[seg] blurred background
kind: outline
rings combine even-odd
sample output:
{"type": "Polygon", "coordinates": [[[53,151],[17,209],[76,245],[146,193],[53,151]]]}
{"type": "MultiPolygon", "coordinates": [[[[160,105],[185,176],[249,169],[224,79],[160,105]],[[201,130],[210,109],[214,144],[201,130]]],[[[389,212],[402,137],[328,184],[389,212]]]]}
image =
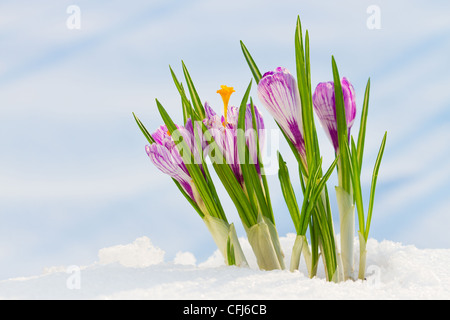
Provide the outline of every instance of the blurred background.
{"type": "MultiPolygon", "coordinates": [[[[89,265],[96,261],[98,249],[119,244],[127,244],[144,235],[166,252],[165,260],[171,260],[178,251],[190,251],[201,263],[217,249],[202,221],[178,191],[172,181],[153,166],[144,150],[146,140],[134,122],[133,111],[152,133],[162,122],[156,108],[155,97],[161,102],[176,121],[182,120],[180,99],[170,75],[169,64],[182,80],[181,59],[186,63],[202,100],[207,101],[219,112],[223,104],[216,91],[223,84],[236,88],[229,104],[238,105],[252,76],[241,51],[239,40],[244,41],[262,72],[283,66],[295,73],[294,52],[294,33],[297,14],[301,17],[303,28],[310,31],[312,84],[332,80],[331,55],[335,56],[341,76],[347,76],[354,86],[360,111],[367,79],[371,79],[370,104],[363,171],[363,193],[368,197],[373,166],[383,134],[388,131],[387,144],[379,175],[370,237],[381,241],[385,239],[425,248],[450,248],[450,202],[450,143],[450,3],[446,1],[309,1],[195,1],[154,0],[113,1],[14,1],[2,0],[0,8],[0,279],[40,274],[46,266],[89,265]]],[[[268,176],[279,236],[295,232],[280,190],[276,173],[268,176]]],[[[235,222],[240,237],[245,235],[234,206],[216,179],[229,220],[235,222]]],[[[317,123],[325,166],[333,160],[333,149],[317,123]]],[[[278,146],[295,178],[296,164],[284,140],[278,146]]],[[[339,229],[334,193],[330,193],[337,233],[339,229]]],[[[262,108],[267,128],[275,128],[275,123],[262,108]]],[[[327,184],[331,192],[337,182],[335,173],[327,184]]],[[[360,112],[351,132],[358,134],[360,112]]],[[[293,178],[300,202],[301,194],[297,179],[293,178]]],[[[258,105],[256,89],[253,85],[252,96],[258,105]]]]}

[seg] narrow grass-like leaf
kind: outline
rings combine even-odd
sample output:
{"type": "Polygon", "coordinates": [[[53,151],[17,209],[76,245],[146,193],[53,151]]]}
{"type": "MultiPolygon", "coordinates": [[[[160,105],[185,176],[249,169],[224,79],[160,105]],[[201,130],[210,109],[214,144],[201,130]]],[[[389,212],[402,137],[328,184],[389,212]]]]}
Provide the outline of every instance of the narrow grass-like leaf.
{"type": "Polygon", "coordinates": [[[351,182],[349,168],[349,164],[350,160],[347,153],[344,148],[344,144],[348,144],[348,131],[346,118],[344,101],[340,78],[336,63],[334,58],[332,55],[332,66],[334,83],[335,95],[336,117],[337,123],[338,139],[340,159],[339,166],[339,174],[341,182],[341,187],[346,191],[350,193],[351,191],[351,182]]]}
{"type": "Polygon", "coordinates": [[[183,61],[182,60],[182,65],[183,71],[186,81],[191,97],[192,102],[195,110],[200,119],[195,119],[198,120],[203,120],[205,117],[205,111],[201,101],[188,70],[183,61]]]}
{"type": "Polygon", "coordinates": [[[186,143],[177,129],[173,121],[159,101],[156,99],[157,106],[161,116],[168,129],[168,130],[176,144],[185,165],[192,179],[194,184],[208,211],[208,213],[217,218],[221,218],[221,213],[207,184],[204,176],[198,164],[195,163],[195,160],[186,143]]]}
{"type": "Polygon", "coordinates": [[[313,200],[315,202],[317,201],[324,188],[326,185],[326,183],[334,170],[334,169],[336,166],[338,161],[338,157],[337,156],[330,166],[325,174],[320,178],[320,182],[317,185],[314,191],[313,200]]]}
{"type": "Polygon", "coordinates": [[[246,153],[245,129],[245,117],[247,105],[247,102],[249,98],[252,84],[251,80],[241,101],[238,113],[237,132],[238,136],[237,137],[237,141],[238,157],[241,164],[242,170],[243,164],[247,164],[246,153]]]}
{"type": "Polygon", "coordinates": [[[277,123],[278,126],[285,139],[289,146],[297,161],[299,165],[299,172],[305,176],[306,178],[308,175],[307,164],[305,163],[304,162],[298,151],[292,142],[287,135],[282,129],[280,125],[277,123]]]}
{"type": "Polygon", "coordinates": [[[220,199],[218,195],[212,179],[210,175],[208,167],[205,161],[203,151],[202,144],[202,139],[201,135],[203,135],[203,130],[204,124],[200,122],[194,122],[193,124],[195,140],[197,144],[197,150],[202,150],[200,154],[201,159],[202,163],[202,168],[205,175],[207,184],[215,202],[217,206],[218,211],[218,215],[222,220],[227,221],[226,215],[221,203],[220,199]],[[202,128],[200,128],[196,125],[201,124],[202,128]]]}
{"type": "Polygon", "coordinates": [[[307,69],[305,59],[305,54],[303,46],[302,30],[301,27],[300,17],[298,17],[295,33],[295,48],[296,66],[298,87],[300,95],[303,127],[303,130],[305,145],[307,160],[307,170],[313,170],[316,165],[316,160],[314,140],[314,134],[313,125],[314,123],[311,99],[311,93],[308,86],[307,69]]]}
{"type": "Polygon", "coordinates": [[[213,137],[204,124],[202,124],[202,128],[205,140],[209,142],[209,150],[218,153],[212,158],[220,160],[219,162],[213,161],[213,166],[215,171],[233,202],[244,225],[248,228],[256,223],[256,214],[252,214],[254,209],[251,205],[241,186],[229,165],[227,164],[224,156],[220,151],[213,137]]]}
{"type": "Polygon", "coordinates": [[[133,116],[137,124],[141,131],[144,135],[150,144],[153,144],[155,142],[152,136],[151,135],[139,119],[133,112],[133,116]]]}
{"type": "MultiPolygon", "coordinates": [[[[305,43],[303,43],[302,31],[300,18],[298,16],[297,20],[295,36],[295,51],[297,75],[298,86],[302,107],[302,117],[305,146],[307,158],[307,164],[300,166],[300,171],[307,179],[306,186],[301,186],[304,191],[304,196],[312,197],[312,192],[308,187],[308,181],[316,183],[317,179],[322,176],[321,159],[317,135],[314,122],[314,113],[312,101],[311,86],[310,52],[309,33],[305,33],[305,43]],[[316,177],[316,180],[311,180],[312,177],[316,177]]],[[[312,252],[316,262],[318,257],[318,246],[321,245],[323,254],[326,262],[327,279],[332,279],[336,269],[336,248],[334,244],[334,233],[332,225],[331,208],[329,204],[327,189],[324,183],[322,191],[321,201],[317,201],[302,207],[310,216],[308,220],[313,227],[312,234],[312,252]]]]}
{"type": "Polygon", "coordinates": [[[219,178],[234,204],[243,224],[248,228],[256,223],[256,219],[254,219],[254,215],[248,213],[253,211],[253,209],[249,202],[240,185],[233,173],[230,167],[225,163],[221,164],[213,163],[213,166],[219,178]]]}
{"type": "Polygon", "coordinates": [[[309,33],[307,29],[305,32],[305,70],[307,82],[308,92],[311,92],[311,77],[310,58],[310,52],[309,37],[309,33]]]}
{"type": "Polygon", "coordinates": [[[377,179],[382,157],[384,152],[386,141],[387,136],[387,132],[385,132],[379,151],[374,168],[372,178],[370,195],[369,204],[368,214],[367,218],[365,234],[366,241],[367,241],[371,222],[373,209],[375,192],[377,179]]]}
{"type": "Polygon", "coordinates": [[[191,103],[187,97],[184,89],[181,82],[179,82],[172,68],[169,66],[172,77],[176,87],[181,97],[183,110],[184,122],[185,124],[187,120],[187,118],[192,118],[190,119],[194,120],[198,119],[198,116],[193,109],[191,103]]]}
{"type": "Polygon", "coordinates": [[[361,186],[360,181],[360,170],[358,161],[357,156],[357,152],[355,143],[353,137],[351,139],[351,152],[349,146],[345,143],[345,149],[347,153],[350,160],[350,164],[349,166],[352,183],[354,201],[355,201],[358,213],[359,231],[364,234],[365,232],[364,227],[364,212],[362,194],[361,186]]]}
{"type": "Polygon", "coordinates": [[[273,222],[273,217],[271,216],[271,212],[268,207],[266,201],[259,176],[256,170],[255,164],[257,159],[251,159],[246,141],[245,130],[245,120],[247,107],[247,103],[249,96],[252,82],[250,82],[245,93],[240,106],[238,117],[238,124],[237,131],[238,129],[237,145],[240,164],[244,179],[244,183],[250,202],[256,207],[260,209],[262,214],[273,222]]]}
{"type": "Polygon", "coordinates": [[[262,181],[264,197],[267,205],[268,210],[268,214],[267,216],[275,226],[275,221],[272,207],[269,189],[267,179],[265,173],[263,161],[261,154],[259,131],[257,125],[256,118],[255,107],[253,103],[253,100],[250,96],[250,104],[252,116],[252,123],[253,129],[255,133],[255,144],[257,149],[257,153],[256,155],[257,159],[252,159],[257,163],[259,167],[260,173],[259,175],[262,181]]]}
{"type": "Polygon", "coordinates": [[[366,127],[368,111],[369,102],[370,84],[370,78],[369,78],[366,86],[361,117],[360,127],[359,131],[357,147],[357,156],[360,170],[362,167],[362,165],[364,149],[365,139],[366,127]]]}
{"type": "Polygon", "coordinates": [[[306,188],[307,192],[306,197],[307,195],[307,201],[306,206],[302,206],[302,221],[301,225],[303,229],[302,234],[305,234],[307,229],[308,224],[312,211],[316,204],[314,194],[316,194],[316,187],[319,181],[320,171],[322,160],[320,160],[315,169],[312,173],[308,179],[306,188]]]}
{"type": "Polygon", "coordinates": [[[178,181],[172,178],[173,181],[176,185],[179,190],[183,195],[186,199],[196,211],[202,219],[204,218],[204,214],[200,209],[198,206],[192,199],[185,191],[178,181]]]}
{"type": "Polygon", "coordinates": [[[293,222],[298,236],[300,234],[300,211],[294,191],[291,182],[288,169],[284,160],[282,157],[280,152],[278,152],[278,156],[279,168],[278,175],[281,187],[282,192],[293,222]]]}
{"type": "Polygon", "coordinates": [[[245,58],[247,62],[254,77],[257,85],[262,77],[262,75],[252,57],[246,47],[242,41],[240,41],[241,47],[245,58]]]}

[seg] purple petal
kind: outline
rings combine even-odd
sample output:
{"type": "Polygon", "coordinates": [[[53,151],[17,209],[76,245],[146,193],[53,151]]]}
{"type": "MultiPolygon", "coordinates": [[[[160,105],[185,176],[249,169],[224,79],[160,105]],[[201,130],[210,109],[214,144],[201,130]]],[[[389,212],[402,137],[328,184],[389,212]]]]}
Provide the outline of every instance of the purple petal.
{"type": "Polygon", "coordinates": [[[342,88],[343,92],[344,102],[346,115],[347,125],[348,128],[350,132],[350,130],[354,122],[356,115],[356,104],[354,88],[345,76],[341,81],[342,88]]]}
{"type": "Polygon", "coordinates": [[[145,148],[148,155],[150,159],[157,168],[162,172],[170,176],[179,182],[190,196],[195,200],[193,196],[192,189],[190,185],[191,177],[187,171],[185,166],[182,162],[179,154],[172,151],[163,146],[156,143],[151,144],[153,145],[147,145],[145,148]]]}
{"type": "Polygon", "coordinates": [[[220,118],[216,113],[209,105],[210,104],[205,103],[205,112],[206,116],[203,122],[208,129],[213,128],[220,128],[221,125],[222,126],[222,122],[220,118]]]}
{"type": "Polygon", "coordinates": [[[168,132],[168,129],[166,125],[162,125],[152,134],[152,138],[156,141],[154,142],[158,143],[159,145],[163,145],[170,149],[174,147],[174,144],[168,132]]]}
{"type": "MultiPolygon", "coordinates": [[[[253,124],[253,118],[251,104],[248,104],[246,109],[245,120],[245,126],[246,142],[248,146],[251,157],[255,164],[258,164],[257,150],[256,139],[255,132],[253,124]]],[[[258,134],[259,146],[261,151],[265,146],[265,135],[264,128],[265,128],[263,119],[261,114],[256,106],[254,104],[255,121],[256,127],[258,134]]],[[[258,174],[260,169],[258,165],[257,166],[258,174]]]]}
{"type": "MultiPolygon", "coordinates": [[[[214,139],[221,153],[224,155],[226,163],[229,165],[237,179],[242,185],[243,181],[243,177],[237,144],[237,132],[239,113],[239,108],[233,106],[229,106],[227,112],[227,123],[225,127],[223,126],[224,120],[223,116],[220,118],[212,109],[209,105],[205,104],[206,117],[203,121],[214,139]]],[[[257,162],[257,150],[255,142],[255,138],[253,128],[251,105],[249,104],[246,109],[245,120],[246,141],[253,160],[256,164],[258,173],[260,171],[259,165],[257,162]]],[[[258,129],[260,148],[262,148],[264,144],[264,122],[261,114],[255,105],[255,117],[257,129],[258,129]]]]}
{"type": "Polygon", "coordinates": [[[337,151],[339,146],[338,143],[337,125],[336,118],[335,99],[334,86],[334,82],[323,82],[318,84],[313,95],[313,105],[317,115],[323,128],[324,128],[325,132],[332,143],[335,150],[337,151]]]}
{"type": "Polygon", "coordinates": [[[303,137],[303,128],[301,112],[301,103],[297,85],[295,79],[286,68],[279,67],[272,71],[266,72],[258,84],[258,97],[263,104],[295,146],[302,157],[306,157],[303,137]]]}
{"type": "MultiPolygon", "coordinates": [[[[338,140],[337,127],[336,112],[335,99],[334,82],[323,82],[318,84],[313,95],[313,105],[320,122],[332,144],[336,152],[339,148],[338,140]]],[[[356,106],[355,95],[353,87],[346,77],[341,80],[341,84],[343,92],[344,102],[348,132],[348,136],[350,137],[350,130],[354,122],[356,114],[356,106]]]]}

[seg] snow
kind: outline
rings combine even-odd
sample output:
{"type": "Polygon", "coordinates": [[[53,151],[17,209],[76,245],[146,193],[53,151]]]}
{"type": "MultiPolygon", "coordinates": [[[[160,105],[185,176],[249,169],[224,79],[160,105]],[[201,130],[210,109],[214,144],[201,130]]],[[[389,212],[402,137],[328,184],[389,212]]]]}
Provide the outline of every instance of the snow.
{"type": "MultiPolygon", "coordinates": [[[[86,266],[54,266],[45,269],[43,274],[31,277],[17,278],[0,281],[0,299],[187,299],[247,299],[264,300],[295,299],[450,299],[450,249],[421,249],[386,240],[380,241],[369,239],[367,246],[367,265],[366,280],[348,281],[335,284],[326,281],[321,265],[317,277],[311,280],[307,276],[306,269],[303,260],[299,271],[291,272],[286,270],[266,271],[258,270],[254,256],[246,239],[241,237],[241,244],[250,264],[250,268],[226,267],[218,251],[214,252],[206,261],[198,263],[194,255],[189,252],[179,252],[172,261],[166,261],[164,251],[154,246],[148,237],[140,237],[130,244],[115,246],[98,250],[98,261],[86,266]]],[[[288,234],[280,239],[288,266],[291,248],[296,235],[288,234]]],[[[359,252],[357,239],[355,239],[355,252],[359,252]]]]}

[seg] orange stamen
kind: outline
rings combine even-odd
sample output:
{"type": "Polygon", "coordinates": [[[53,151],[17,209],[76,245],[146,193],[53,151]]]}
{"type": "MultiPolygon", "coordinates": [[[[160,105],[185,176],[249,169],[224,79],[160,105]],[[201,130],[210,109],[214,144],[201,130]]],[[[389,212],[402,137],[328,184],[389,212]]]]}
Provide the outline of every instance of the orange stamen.
{"type": "Polygon", "coordinates": [[[225,127],[227,124],[227,117],[228,105],[231,94],[235,91],[233,87],[228,87],[224,85],[221,85],[221,89],[216,91],[221,95],[224,105],[224,119],[223,126],[225,127]]]}

